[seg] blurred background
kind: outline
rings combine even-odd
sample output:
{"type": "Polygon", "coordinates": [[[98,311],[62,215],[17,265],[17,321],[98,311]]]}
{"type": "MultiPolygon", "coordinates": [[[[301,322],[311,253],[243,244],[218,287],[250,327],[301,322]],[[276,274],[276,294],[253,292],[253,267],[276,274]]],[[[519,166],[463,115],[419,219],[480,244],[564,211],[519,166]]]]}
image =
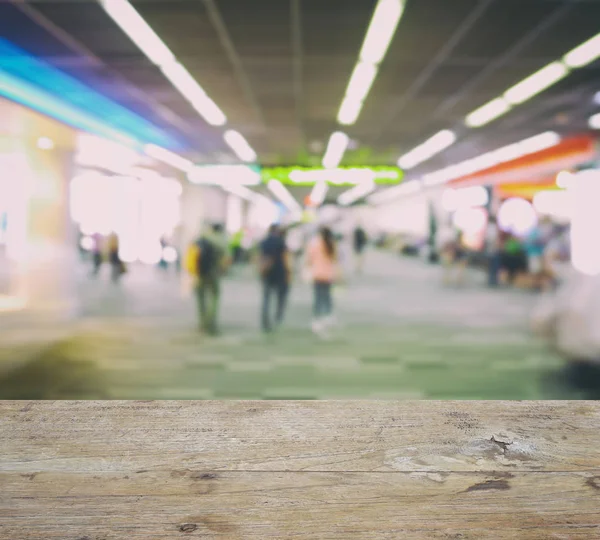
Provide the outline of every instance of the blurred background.
{"type": "Polygon", "coordinates": [[[593,0],[88,0],[76,2],[8,0],[0,3],[0,398],[197,399],[319,399],[323,398],[522,399],[598,398],[600,386],[600,3],[593,0]]]}

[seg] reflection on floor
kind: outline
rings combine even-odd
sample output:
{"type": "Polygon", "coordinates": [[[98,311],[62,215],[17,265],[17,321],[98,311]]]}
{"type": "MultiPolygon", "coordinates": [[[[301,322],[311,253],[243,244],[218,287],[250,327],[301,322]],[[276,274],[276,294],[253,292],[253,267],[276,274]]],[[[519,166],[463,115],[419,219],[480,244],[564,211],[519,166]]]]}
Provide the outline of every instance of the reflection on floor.
{"type": "Polygon", "coordinates": [[[193,300],[182,289],[176,276],[151,268],[134,268],[119,287],[105,280],[81,279],[82,315],[67,335],[36,358],[0,378],[0,398],[196,399],[217,398],[313,399],[326,398],[526,399],[579,398],[585,396],[561,383],[563,362],[528,333],[528,315],[537,298],[532,294],[518,291],[487,291],[483,286],[483,276],[474,272],[468,285],[462,290],[443,288],[437,267],[373,251],[364,276],[351,278],[346,287],[336,290],[337,312],[342,325],[330,342],[321,342],[309,332],[311,292],[307,284],[295,283],[284,328],[266,337],[259,332],[259,286],[251,268],[238,269],[225,281],[221,314],[223,336],[208,339],[197,334],[193,300]]]}

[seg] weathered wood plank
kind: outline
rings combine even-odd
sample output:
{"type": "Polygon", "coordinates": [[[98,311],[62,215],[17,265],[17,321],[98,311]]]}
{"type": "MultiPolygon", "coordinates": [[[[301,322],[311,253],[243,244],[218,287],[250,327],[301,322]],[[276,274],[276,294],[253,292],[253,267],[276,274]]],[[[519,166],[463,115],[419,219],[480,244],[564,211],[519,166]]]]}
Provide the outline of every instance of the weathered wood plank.
{"type": "Polygon", "coordinates": [[[354,402],[0,402],[0,539],[64,539],[73,540],[197,538],[239,539],[286,538],[362,538],[366,539],[427,538],[600,538],[600,405],[590,402],[354,402]]]}
{"type": "Polygon", "coordinates": [[[527,470],[576,471],[600,468],[600,452],[590,451],[600,447],[600,407],[592,402],[346,402],[57,402],[0,402],[0,431],[12,434],[2,442],[2,467],[35,473],[36,463],[48,470],[118,470],[136,468],[159,468],[169,463],[176,468],[198,467],[211,470],[332,471],[420,471],[436,470],[460,471],[512,469],[527,470]]]}

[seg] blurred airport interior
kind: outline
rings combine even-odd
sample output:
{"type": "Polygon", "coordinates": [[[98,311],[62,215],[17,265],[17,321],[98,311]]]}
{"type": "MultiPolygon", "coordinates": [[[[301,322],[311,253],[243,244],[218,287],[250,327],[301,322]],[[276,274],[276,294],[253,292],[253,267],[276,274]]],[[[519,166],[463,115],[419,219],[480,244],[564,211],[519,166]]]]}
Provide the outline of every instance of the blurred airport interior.
{"type": "Polygon", "coordinates": [[[600,394],[600,40],[600,2],[560,0],[367,0],[351,4],[343,0],[208,0],[204,2],[113,0],[78,2],[8,0],[0,8],[0,398],[206,399],[213,398],[315,399],[327,398],[596,399],[600,394]]]}

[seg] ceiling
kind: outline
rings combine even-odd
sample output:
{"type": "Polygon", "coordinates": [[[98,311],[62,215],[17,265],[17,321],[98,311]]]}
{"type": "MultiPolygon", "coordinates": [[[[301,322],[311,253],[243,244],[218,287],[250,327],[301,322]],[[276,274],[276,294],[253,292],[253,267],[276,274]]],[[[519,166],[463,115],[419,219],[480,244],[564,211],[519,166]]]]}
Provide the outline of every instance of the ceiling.
{"type": "MultiPolygon", "coordinates": [[[[600,0],[407,0],[406,10],[358,122],[346,130],[354,142],[342,164],[394,164],[398,157],[441,129],[455,129],[460,142],[419,168],[418,172],[440,167],[549,129],[570,133],[585,131],[594,107],[592,97],[600,88],[600,61],[578,70],[552,88],[484,128],[469,131],[463,124],[466,115],[530,74],[565,54],[600,31],[600,0]]],[[[336,116],[377,0],[131,0],[132,4],[227,115],[230,126],[244,134],[263,164],[319,165],[330,133],[337,129],[336,116]]],[[[149,119],[167,131],[184,137],[195,157],[208,163],[227,159],[231,152],[222,140],[222,129],[208,126],[161,73],[114,23],[95,0],[0,1],[0,34],[149,119]]]]}

